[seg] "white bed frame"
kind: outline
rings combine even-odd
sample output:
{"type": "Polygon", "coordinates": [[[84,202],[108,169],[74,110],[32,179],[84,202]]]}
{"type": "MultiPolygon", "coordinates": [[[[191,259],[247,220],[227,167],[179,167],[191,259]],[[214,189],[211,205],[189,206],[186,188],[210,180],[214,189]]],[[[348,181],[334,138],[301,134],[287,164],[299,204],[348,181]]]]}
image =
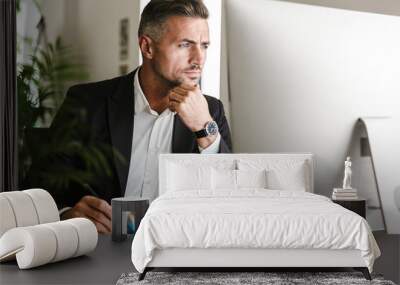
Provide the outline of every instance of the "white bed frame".
{"type": "MultiPolygon", "coordinates": [[[[241,249],[235,248],[219,249],[209,248],[211,249],[172,248],[170,249],[159,249],[155,251],[153,258],[139,278],[141,281],[145,276],[146,272],[155,268],[174,268],[200,267],[213,268],[219,267],[228,268],[226,267],[237,268],[240,272],[245,268],[265,268],[278,267],[293,268],[316,267],[320,268],[339,267],[352,267],[363,272],[366,279],[371,280],[369,272],[359,250],[340,250],[318,249],[251,249],[245,248],[241,249]]],[[[211,164],[213,160],[222,159],[236,159],[254,157],[265,159],[302,160],[306,162],[309,167],[308,180],[309,182],[306,191],[313,192],[313,157],[311,153],[297,154],[215,154],[211,155],[189,154],[164,154],[160,155],[159,164],[159,194],[166,192],[165,186],[167,171],[166,166],[168,161],[187,159],[207,159],[211,164]]]]}

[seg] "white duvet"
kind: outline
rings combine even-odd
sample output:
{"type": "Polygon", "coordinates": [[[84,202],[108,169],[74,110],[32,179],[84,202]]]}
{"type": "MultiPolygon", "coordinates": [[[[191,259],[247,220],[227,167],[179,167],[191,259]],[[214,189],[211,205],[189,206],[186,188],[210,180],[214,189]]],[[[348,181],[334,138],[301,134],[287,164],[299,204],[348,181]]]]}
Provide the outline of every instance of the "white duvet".
{"type": "Polygon", "coordinates": [[[258,189],[242,189],[238,191],[220,191],[216,192],[198,191],[183,191],[166,193],[158,198],[152,203],[140,225],[132,243],[132,261],[136,269],[141,273],[152,258],[155,249],[176,248],[264,248],[339,249],[359,249],[366,265],[371,272],[375,259],[381,255],[378,247],[366,220],[354,213],[339,206],[326,197],[305,192],[258,189]]]}

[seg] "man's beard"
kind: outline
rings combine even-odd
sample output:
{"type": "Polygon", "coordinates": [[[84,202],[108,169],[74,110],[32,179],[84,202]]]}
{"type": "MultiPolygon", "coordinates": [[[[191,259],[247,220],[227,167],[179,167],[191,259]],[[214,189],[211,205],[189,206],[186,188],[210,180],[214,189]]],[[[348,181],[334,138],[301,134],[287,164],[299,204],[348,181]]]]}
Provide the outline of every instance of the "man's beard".
{"type": "MultiPolygon", "coordinates": [[[[174,80],[171,80],[167,78],[162,74],[161,70],[158,65],[159,64],[154,63],[153,65],[153,69],[156,75],[171,89],[181,85],[187,81],[183,78],[178,78],[174,80]]],[[[199,78],[195,80],[191,80],[191,84],[195,85],[200,83],[200,78],[199,78]]]]}

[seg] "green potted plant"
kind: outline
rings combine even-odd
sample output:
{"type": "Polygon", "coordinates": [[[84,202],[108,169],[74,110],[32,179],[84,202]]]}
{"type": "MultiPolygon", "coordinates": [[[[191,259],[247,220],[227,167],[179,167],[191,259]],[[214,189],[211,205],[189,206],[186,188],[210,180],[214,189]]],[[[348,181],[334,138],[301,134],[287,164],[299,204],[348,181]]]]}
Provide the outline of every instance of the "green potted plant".
{"type": "Polygon", "coordinates": [[[94,142],[90,137],[89,132],[85,131],[85,125],[81,124],[78,117],[67,121],[57,128],[48,128],[63,101],[67,87],[73,82],[81,82],[88,79],[84,66],[77,61],[70,48],[66,47],[58,37],[54,43],[40,44],[41,33],[45,33],[45,22],[43,16],[38,26],[42,28],[38,41],[32,53],[30,63],[19,64],[17,75],[18,111],[19,159],[19,182],[22,188],[44,186],[52,188],[52,192],[59,191],[64,191],[74,185],[84,186],[92,182],[100,175],[112,175],[108,160],[112,157],[123,161],[123,157],[108,145],[94,142]],[[61,156],[78,157],[82,163],[79,167],[67,167],[58,161],[61,156]]]}

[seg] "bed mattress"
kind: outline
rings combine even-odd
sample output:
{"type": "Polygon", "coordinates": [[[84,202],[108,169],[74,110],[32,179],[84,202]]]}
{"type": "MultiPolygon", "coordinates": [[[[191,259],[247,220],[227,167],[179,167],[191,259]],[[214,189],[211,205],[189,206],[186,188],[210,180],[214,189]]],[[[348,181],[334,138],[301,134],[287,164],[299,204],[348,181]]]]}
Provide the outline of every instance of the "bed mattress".
{"type": "Polygon", "coordinates": [[[238,191],[231,191],[227,189],[216,191],[197,190],[168,192],[162,195],[153,202],[141,223],[134,238],[132,245],[132,261],[136,269],[141,273],[153,258],[155,250],[178,248],[203,249],[239,248],[254,249],[306,249],[359,250],[366,266],[371,272],[375,259],[381,254],[367,222],[360,216],[334,203],[328,197],[306,192],[278,190],[254,189],[242,189],[238,191]]]}

